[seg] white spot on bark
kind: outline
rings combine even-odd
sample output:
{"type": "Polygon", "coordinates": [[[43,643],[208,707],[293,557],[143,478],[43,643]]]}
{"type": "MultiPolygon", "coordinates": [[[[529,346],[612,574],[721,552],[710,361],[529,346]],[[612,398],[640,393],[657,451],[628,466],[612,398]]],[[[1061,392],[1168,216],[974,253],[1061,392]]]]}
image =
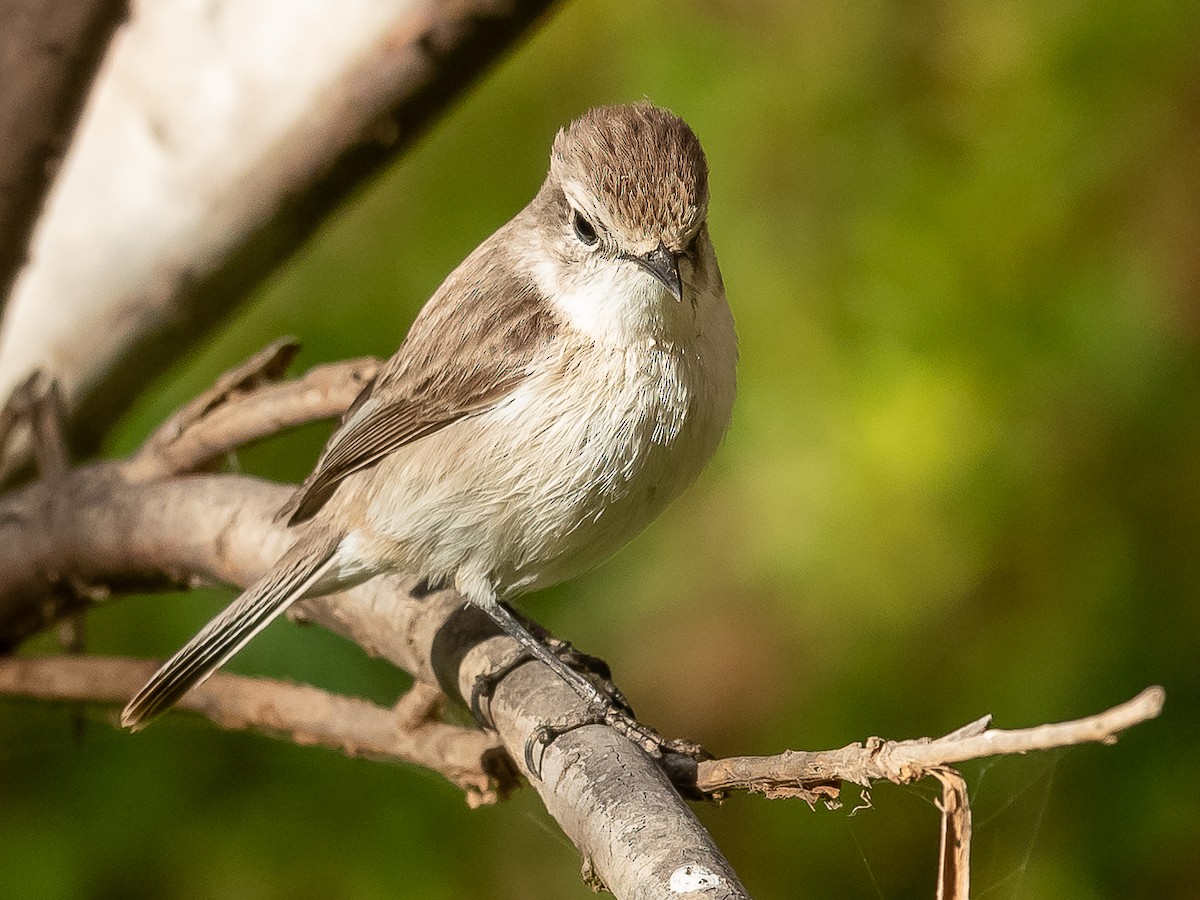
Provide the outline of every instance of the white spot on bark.
{"type": "Polygon", "coordinates": [[[669,881],[669,887],[672,892],[680,894],[696,892],[721,886],[722,882],[721,876],[703,865],[686,865],[680,867],[673,872],[669,881]]]}

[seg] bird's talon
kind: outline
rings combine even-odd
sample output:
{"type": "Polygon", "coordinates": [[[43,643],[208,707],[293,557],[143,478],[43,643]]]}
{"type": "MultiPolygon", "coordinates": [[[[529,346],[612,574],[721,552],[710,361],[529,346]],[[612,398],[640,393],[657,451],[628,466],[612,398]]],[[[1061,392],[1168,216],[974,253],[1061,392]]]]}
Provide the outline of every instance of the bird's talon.
{"type": "Polygon", "coordinates": [[[485,730],[495,731],[495,724],[490,707],[491,694],[495,684],[489,676],[481,674],[476,677],[472,687],[469,703],[470,712],[478,725],[485,730]],[[487,699],[487,711],[484,710],[483,699],[486,695],[487,699]]]}
{"type": "Polygon", "coordinates": [[[508,660],[494,669],[477,676],[472,686],[469,702],[470,711],[478,725],[485,730],[496,731],[495,723],[491,708],[492,695],[497,685],[515,669],[534,658],[530,653],[521,650],[508,660]],[[487,697],[486,712],[482,700],[487,697]]]}
{"type": "Polygon", "coordinates": [[[546,750],[557,735],[552,727],[545,725],[536,728],[525,743],[524,754],[526,768],[532,777],[541,780],[541,769],[544,756],[546,750]],[[534,747],[540,745],[541,751],[535,764],[534,758],[534,747]]]}

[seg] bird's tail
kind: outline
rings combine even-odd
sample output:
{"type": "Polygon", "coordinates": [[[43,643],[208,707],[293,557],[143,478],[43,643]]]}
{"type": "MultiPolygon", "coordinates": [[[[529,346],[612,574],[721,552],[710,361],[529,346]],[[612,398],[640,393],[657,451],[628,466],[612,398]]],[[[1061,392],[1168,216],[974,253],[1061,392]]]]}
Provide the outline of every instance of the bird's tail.
{"type": "Polygon", "coordinates": [[[136,732],[174,704],[192,688],[203,682],[273,620],[312,590],[333,565],[337,541],[302,539],[262,578],[249,588],[209,623],[159,669],[128,703],[121,714],[121,724],[136,732]]]}

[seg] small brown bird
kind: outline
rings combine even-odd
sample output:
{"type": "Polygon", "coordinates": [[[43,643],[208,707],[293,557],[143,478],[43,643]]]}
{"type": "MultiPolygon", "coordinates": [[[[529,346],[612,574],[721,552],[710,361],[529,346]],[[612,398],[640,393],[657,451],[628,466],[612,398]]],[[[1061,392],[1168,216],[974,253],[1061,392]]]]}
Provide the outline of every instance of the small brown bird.
{"type": "Polygon", "coordinates": [[[294,601],[347,588],[383,572],[423,576],[432,586],[451,585],[590,701],[600,699],[596,688],[535,640],[499,601],[563,581],[602,561],[644,528],[707,464],[728,425],[735,393],[736,335],[706,220],[709,200],[706,159],[690,126],[669,111],[646,104],[595,108],[558,133],[553,145],[548,176],[532,202],[479,246],[453,271],[420,312],[401,347],[357,398],[284,513],[297,539],[276,565],[166,662],[124,709],[121,723],[137,731],[205,679],[294,601]]]}

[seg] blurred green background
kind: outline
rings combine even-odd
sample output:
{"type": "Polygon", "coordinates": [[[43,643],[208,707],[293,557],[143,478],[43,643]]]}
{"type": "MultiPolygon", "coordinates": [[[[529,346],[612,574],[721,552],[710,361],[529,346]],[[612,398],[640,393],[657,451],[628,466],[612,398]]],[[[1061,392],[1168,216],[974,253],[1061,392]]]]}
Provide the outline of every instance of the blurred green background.
{"type": "MultiPolygon", "coordinates": [[[[540,182],[554,130],[592,104],[649,97],[687,117],[706,145],[712,172],[711,226],[741,335],[740,397],[730,435],[704,479],[628,549],[597,571],[523,604],[550,628],[607,659],[644,720],[728,754],[839,746],[863,737],[942,734],[988,711],[1006,728],[1091,714],[1158,682],[1168,689],[1166,714],[1116,744],[964,766],[974,799],[976,898],[1200,897],[1200,665],[1200,56],[1200,5],[1182,0],[854,3],[753,0],[569,3],[403,160],[340,214],[222,333],[149,392],[107,448],[126,453],[172,408],[271,338],[290,332],[306,341],[302,364],[365,354],[390,355],[425,297],[470,249],[526,202],[540,182]]],[[[576,854],[528,791],[500,807],[470,812],[454,789],[429,774],[217,730],[180,716],[133,737],[110,727],[99,710],[79,743],[66,709],[0,704],[0,896],[19,898],[585,898],[576,854]]],[[[740,797],[700,813],[756,897],[932,897],[938,824],[933,786],[877,787],[869,809],[813,812],[801,804],[740,797]]],[[[405,679],[320,630],[277,625],[237,659],[233,670],[299,678],[388,701],[405,679]]],[[[127,598],[92,613],[89,647],[96,652],[161,656],[174,649],[231,594],[217,591],[183,598],[127,598]]],[[[311,428],[241,455],[241,469],[296,480],[309,469],[328,429],[311,428]]]]}

